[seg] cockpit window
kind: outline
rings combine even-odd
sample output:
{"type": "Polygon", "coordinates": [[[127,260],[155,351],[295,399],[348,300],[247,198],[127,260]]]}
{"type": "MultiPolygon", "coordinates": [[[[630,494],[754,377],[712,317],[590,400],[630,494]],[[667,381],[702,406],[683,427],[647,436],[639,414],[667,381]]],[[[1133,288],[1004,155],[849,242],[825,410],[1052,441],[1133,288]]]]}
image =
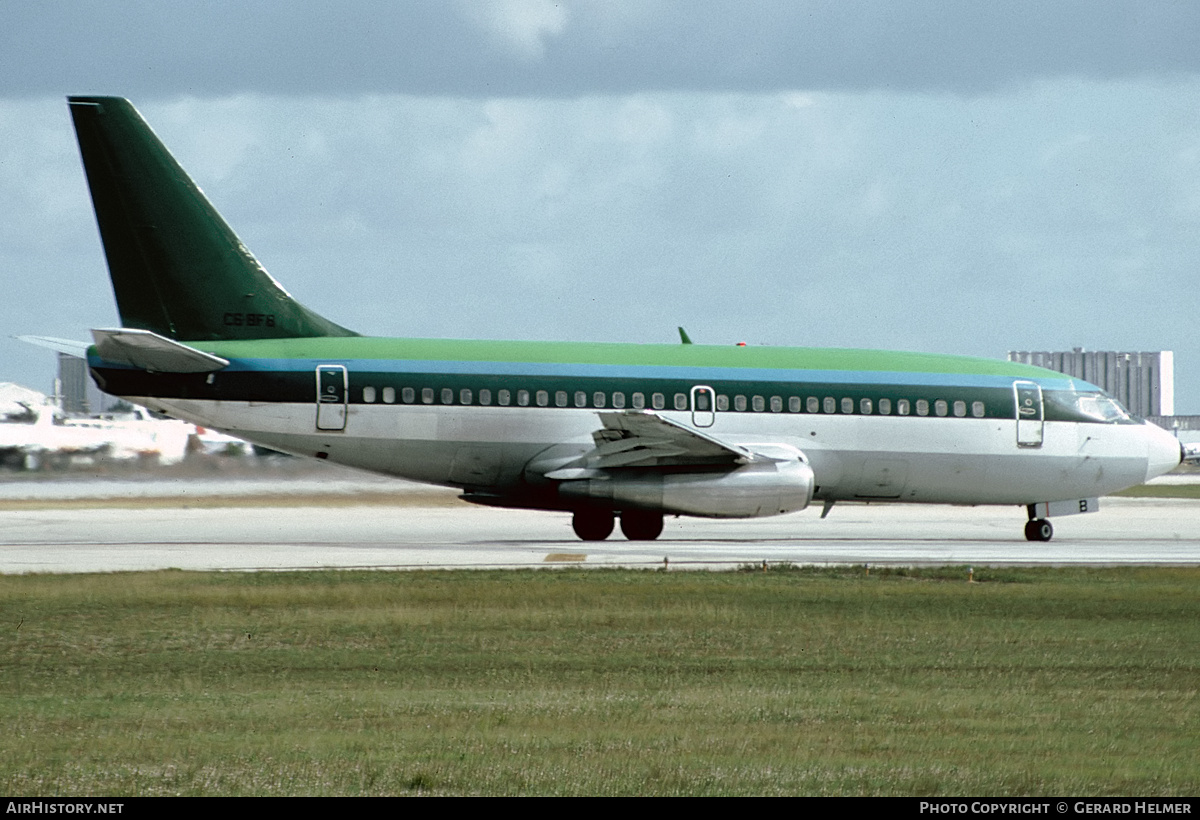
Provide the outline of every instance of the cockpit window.
{"type": "Polygon", "coordinates": [[[1077,402],[1077,406],[1082,413],[1105,422],[1120,422],[1132,420],[1130,414],[1114,399],[1108,396],[1097,394],[1079,395],[1077,402]]]}
{"type": "Polygon", "coordinates": [[[1098,423],[1138,423],[1136,419],[1115,399],[1103,392],[1047,391],[1045,395],[1049,405],[1058,411],[1064,419],[1098,423]]]}

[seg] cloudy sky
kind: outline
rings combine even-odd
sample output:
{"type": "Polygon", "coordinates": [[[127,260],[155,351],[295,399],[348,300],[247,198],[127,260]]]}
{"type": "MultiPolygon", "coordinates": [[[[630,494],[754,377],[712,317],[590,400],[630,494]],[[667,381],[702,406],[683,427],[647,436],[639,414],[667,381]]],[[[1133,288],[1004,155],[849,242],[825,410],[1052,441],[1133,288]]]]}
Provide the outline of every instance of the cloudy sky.
{"type": "Polygon", "coordinates": [[[54,355],[8,339],[26,333],[84,339],[89,328],[118,322],[64,96],[93,92],[129,97],[268,269],[302,301],[341,324],[372,335],[673,342],[682,323],[697,342],[890,348],[1003,357],[1009,349],[1176,350],[1177,412],[1200,413],[1200,302],[1196,286],[1200,239],[1200,6],[1191,2],[781,2],[472,0],[419,2],[0,2],[0,379],[48,389],[54,355]]]}

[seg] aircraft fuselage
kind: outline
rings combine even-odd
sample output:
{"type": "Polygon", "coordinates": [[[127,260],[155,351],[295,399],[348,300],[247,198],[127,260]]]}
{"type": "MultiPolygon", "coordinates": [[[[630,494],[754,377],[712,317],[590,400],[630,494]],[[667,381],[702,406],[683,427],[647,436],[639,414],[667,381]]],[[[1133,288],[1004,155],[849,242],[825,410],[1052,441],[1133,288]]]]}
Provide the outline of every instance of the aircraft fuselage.
{"type": "MultiPolygon", "coordinates": [[[[231,364],[217,373],[165,374],[91,363],[104,389],[163,412],[248,439],[263,446],[423,482],[452,486],[502,504],[562,509],[580,506],[579,496],[563,492],[546,475],[596,449],[597,413],[645,410],[747,449],[783,444],[803,453],[813,470],[815,499],[970,504],[1027,504],[1100,496],[1144,481],[1178,464],[1179,444],[1163,430],[1128,417],[1093,385],[1035,367],[966,357],[817,349],[397,340],[358,338],[191,343],[194,347],[229,359],[231,364]],[[1024,391],[1034,402],[1023,417],[1018,408],[1024,391]]],[[[682,471],[664,460],[659,471],[682,471]]]]}

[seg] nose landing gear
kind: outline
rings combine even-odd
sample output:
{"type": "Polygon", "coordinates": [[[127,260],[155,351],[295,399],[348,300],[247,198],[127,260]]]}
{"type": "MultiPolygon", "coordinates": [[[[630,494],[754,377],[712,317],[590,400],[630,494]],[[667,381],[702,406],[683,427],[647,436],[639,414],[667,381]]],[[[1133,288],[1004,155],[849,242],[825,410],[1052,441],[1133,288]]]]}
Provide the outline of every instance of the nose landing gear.
{"type": "Polygon", "coordinates": [[[1031,519],[1026,523],[1024,531],[1025,537],[1028,541],[1033,541],[1046,542],[1052,539],[1053,532],[1053,528],[1049,520],[1042,518],[1031,519]]]}

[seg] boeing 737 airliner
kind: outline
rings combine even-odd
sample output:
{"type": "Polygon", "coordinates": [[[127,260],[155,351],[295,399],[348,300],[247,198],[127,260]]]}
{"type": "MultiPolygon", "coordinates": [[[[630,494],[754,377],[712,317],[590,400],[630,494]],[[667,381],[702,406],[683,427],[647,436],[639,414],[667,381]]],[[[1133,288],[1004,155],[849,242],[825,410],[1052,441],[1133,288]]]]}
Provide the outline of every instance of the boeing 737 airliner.
{"type": "Polygon", "coordinates": [[[386,339],[361,336],[298,304],[266,271],[231,230],[127,100],[107,97],[71,97],[69,101],[123,327],[96,330],[86,356],[100,388],[146,407],[279,450],[461,490],[467,501],[499,506],[571,511],[577,536],[588,541],[608,538],[618,517],[625,537],[641,540],[658,538],[666,515],[741,518],[791,513],[819,500],[826,514],[836,501],[1014,505],[1026,511],[1026,538],[1047,541],[1053,532],[1047,517],[1095,510],[1097,498],[1167,472],[1181,461],[1180,443],[1165,431],[1132,417],[1098,387],[1048,370],[1013,363],[966,357],[861,350],[386,339]]]}

